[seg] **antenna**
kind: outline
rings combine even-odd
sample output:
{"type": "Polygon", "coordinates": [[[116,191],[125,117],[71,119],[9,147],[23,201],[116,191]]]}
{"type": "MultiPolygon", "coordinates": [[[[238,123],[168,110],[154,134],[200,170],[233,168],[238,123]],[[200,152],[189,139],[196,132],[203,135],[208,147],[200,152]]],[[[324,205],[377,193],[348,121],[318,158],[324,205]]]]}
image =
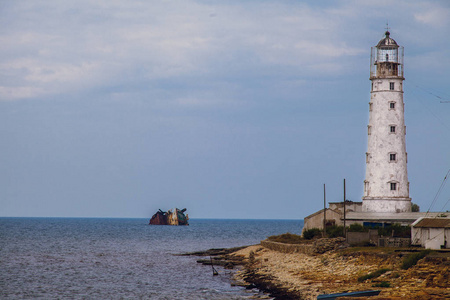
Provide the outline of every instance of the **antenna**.
{"type": "Polygon", "coordinates": [[[389,31],[390,28],[388,24],[388,20],[386,23],[386,31],[389,31]]]}

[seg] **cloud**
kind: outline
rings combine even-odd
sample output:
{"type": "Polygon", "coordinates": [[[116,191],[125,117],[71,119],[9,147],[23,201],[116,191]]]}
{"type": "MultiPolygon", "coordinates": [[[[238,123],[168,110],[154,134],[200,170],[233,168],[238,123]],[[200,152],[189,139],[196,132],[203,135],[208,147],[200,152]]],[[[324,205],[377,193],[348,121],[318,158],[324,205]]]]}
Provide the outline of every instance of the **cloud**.
{"type": "Polygon", "coordinates": [[[414,15],[415,20],[423,24],[430,25],[433,27],[443,27],[448,26],[449,22],[450,14],[450,9],[440,6],[433,6],[429,7],[427,6],[422,12],[416,13],[414,15]]]}
{"type": "MultiPolygon", "coordinates": [[[[216,4],[194,1],[164,2],[124,2],[120,1],[71,3],[50,2],[45,4],[31,0],[7,5],[0,14],[8,24],[0,35],[0,77],[2,84],[1,99],[37,98],[44,94],[62,94],[75,91],[103,90],[118,93],[132,89],[136,92],[146,93],[151,89],[164,89],[167,79],[176,84],[180,82],[192,82],[192,77],[197,79],[196,87],[202,84],[206,87],[235,85],[234,91],[241,92],[249,81],[260,81],[262,85],[281,80],[303,80],[319,76],[326,78],[339,76],[353,72],[349,66],[354,57],[363,57],[367,52],[367,20],[379,20],[385,10],[383,5],[374,5],[369,2],[356,3],[340,2],[332,7],[317,3],[291,3],[247,2],[243,4],[229,3],[216,4]]],[[[392,11],[404,9],[405,15],[413,14],[418,22],[434,25],[445,24],[448,11],[436,5],[423,12],[421,5],[401,3],[392,6],[392,11]]],[[[173,95],[173,98],[186,99],[177,103],[198,105],[199,100],[192,99],[200,95],[173,95]]],[[[222,93],[229,95],[223,88],[222,93]]]]}
{"type": "MultiPolygon", "coordinates": [[[[79,87],[89,88],[95,83],[106,87],[133,80],[148,81],[181,77],[204,76],[210,79],[228,74],[248,73],[263,66],[287,65],[292,66],[313,65],[325,60],[343,56],[358,55],[362,50],[338,42],[332,24],[337,20],[330,19],[326,12],[301,4],[290,9],[288,4],[266,4],[252,3],[242,6],[221,4],[213,6],[206,4],[189,1],[170,5],[163,3],[114,2],[110,5],[86,3],[78,6],[56,3],[53,7],[26,2],[8,8],[17,12],[16,18],[9,17],[11,24],[0,37],[4,45],[1,50],[0,70],[3,75],[22,70],[17,76],[19,90],[27,86],[30,93],[12,92],[2,94],[2,98],[12,95],[16,97],[40,97],[39,93],[33,95],[32,91],[44,90],[47,84],[53,84],[48,92],[61,93],[79,87]]],[[[15,90],[15,85],[4,85],[3,90],[15,90]]],[[[309,72],[323,72],[321,68],[310,67],[309,72]]],[[[334,70],[328,68],[327,73],[334,70]]]]}

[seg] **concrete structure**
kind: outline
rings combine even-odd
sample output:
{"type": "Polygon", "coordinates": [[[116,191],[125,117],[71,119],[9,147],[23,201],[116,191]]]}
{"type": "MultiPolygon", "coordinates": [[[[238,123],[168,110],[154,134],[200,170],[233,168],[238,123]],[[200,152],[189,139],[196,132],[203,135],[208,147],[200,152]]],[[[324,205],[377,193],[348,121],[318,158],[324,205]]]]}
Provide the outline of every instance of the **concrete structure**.
{"type": "MultiPolygon", "coordinates": [[[[343,222],[344,202],[329,202],[329,208],[326,209],[326,215],[325,213],[326,221],[326,226],[343,226],[343,222]]],[[[324,209],[319,211],[308,216],[304,218],[304,226],[303,230],[307,230],[315,228],[323,229],[324,213],[324,209]]],[[[345,204],[345,209],[346,213],[355,212],[361,212],[362,206],[362,202],[355,202],[347,200],[345,204]]]]}
{"type": "Polygon", "coordinates": [[[406,131],[404,119],[403,84],[403,47],[399,46],[390,36],[390,32],[386,31],[385,36],[371,51],[371,57],[370,80],[372,81],[371,98],[369,105],[368,148],[366,155],[366,175],[364,183],[364,194],[362,208],[362,212],[380,212],[395,213],[411,211],[411,198],[409,198],[409,185],[407,173],[407,158],[405,137],[406,131]]]}
{"type": "MultiPolygon", "coordinates": [[[[324,209],[321,210],[308,216],[304,218],[304,224],[303,231],[308,230],[314,228],[323,229],[324,213],[324,209]]],[[[340,211],[328,208],[327,207],[325,217],[326,215],[326,227],[335,225],[338,226],[342,226],[343,224],[342,218],[343,214],[342,215],[340,211]]]]}
{"type": "MultiPolygon", "coordinates": [[[[431,218],[435,218],[443,214],[442,213],[436,212],[420,212],[398,213],[374,212],[348,212],[346,215],[346,224],[348,225],[356,223],[360,224],[364,226],[373,227],[377,226],[382,227],[386,225],[394,224],[398,224],[406,226],[410,225],[418,219],[426,216],[431,218]]],[[[448,212],[447,215],[450,215],[448,212]]]]}
{"type": "MultiPolygon", "coordinates": [[[[362,210],[362,202],[355,202],[348,200],[346,200],[345,203],[345,209],[346,213],[349,212],[361,212],[362,210]]],[[[339,211],[339,212],[343,213],[344,206],[344,202],[329,202],[329,208],[333,210],[339,211]]]]}
{"type": "MultiPolygon", "coordinates": [[[[450,213],[430,212],[427,213],[423,212],[395,213],[377,212],[371,212],[351,211],[352,205],[346,206],[346,215],[345,220],[346,226],[350,226],[352,224],[358,224],[369,227],[383,227],[394,224],[399,224],[403,226],[408,226],[420,218],[426,217],[433,218],[437,218],[443,215],[450,216],[450,213]]],[[[314,228],[323,229],[323,221],[324,213],[323,215],[323,209],[304,218],[304,226],[303,231],[314,228]]],[[[327,226],[336,225],[341,227],[344,223],[344,219],[343,210],[333,209],[327,208],[326,215],[327,226]]],[[[361,207],[359,202],[353,202],[357,207],[361,207]]],[[[332,206],[330,202],[330,207],[332,206]]]]}
{"type": "Polygon", "coordinates": [[[450,249],[450,214],[441,214],[441,217],[429,218],[420,218],[412,224],[411,233],[411,243],[414,245],[419,245],[428,249],[450,249]]]}

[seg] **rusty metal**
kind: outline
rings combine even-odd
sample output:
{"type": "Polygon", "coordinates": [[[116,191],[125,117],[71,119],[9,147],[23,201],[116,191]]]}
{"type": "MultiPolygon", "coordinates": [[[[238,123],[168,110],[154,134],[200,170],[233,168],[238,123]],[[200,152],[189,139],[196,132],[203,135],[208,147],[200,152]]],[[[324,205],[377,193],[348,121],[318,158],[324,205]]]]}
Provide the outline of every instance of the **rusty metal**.
{"type": "Polygon", "coordinates": [[[176,207],[175,209],[165,212],[160,209],[159,210],[159,211],[154,214],[150,220],[149,225],[189,225],[188,221],[189,219],[188,215],[187,214],[185,215],[186,208],[180,210],[176,207]]]}

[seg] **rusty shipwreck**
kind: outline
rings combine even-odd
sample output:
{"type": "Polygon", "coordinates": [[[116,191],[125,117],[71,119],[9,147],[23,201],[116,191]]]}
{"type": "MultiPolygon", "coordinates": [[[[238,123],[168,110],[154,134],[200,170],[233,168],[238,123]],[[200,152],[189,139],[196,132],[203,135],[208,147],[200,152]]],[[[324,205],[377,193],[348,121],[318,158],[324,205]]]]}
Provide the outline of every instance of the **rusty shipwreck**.
{"type": "Polygon", "coordinates": [[[165,212],[160,209],[159,210],[159,211],[154,214],[150,220],[149,225],[189,225],[188,221],[189,219],[188,214],[185,214],[186,208],[182,209],[175,208],[172,210],[168,210],[170,211],[165,212]]]}

